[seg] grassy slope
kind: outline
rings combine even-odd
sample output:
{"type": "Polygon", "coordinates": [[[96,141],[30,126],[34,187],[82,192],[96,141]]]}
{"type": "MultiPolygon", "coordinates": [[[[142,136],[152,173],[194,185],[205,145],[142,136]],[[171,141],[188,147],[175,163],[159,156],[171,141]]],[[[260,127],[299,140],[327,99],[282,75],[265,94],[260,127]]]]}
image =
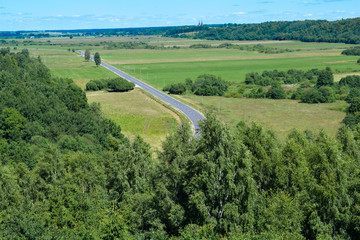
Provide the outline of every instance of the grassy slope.
{"type": "Polygon", "coordinates": [[[112,93],[99,91],[97,92],[89,92],[87,95],[89,102],[96,102],[100,103],[105,116],[117,122],[122,128],[124,134],[133,139],[137,134],[145,139],[144,140],[151,144],[154,149],[160,149],[162,140],[163,141],[168,133],[177,128],[178,124],[171,111],[157,103],[146,95],[142,93],[140,89],[134,89],[136,90],[124,93],[112,93]]]}

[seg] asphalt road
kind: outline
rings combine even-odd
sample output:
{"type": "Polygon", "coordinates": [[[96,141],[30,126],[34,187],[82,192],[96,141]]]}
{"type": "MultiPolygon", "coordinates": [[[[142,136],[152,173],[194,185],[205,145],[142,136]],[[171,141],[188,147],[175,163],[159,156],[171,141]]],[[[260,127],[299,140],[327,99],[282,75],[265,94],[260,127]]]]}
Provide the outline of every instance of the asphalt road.
{"type": "MultiPolygon", "coordinates": [[[[141,81],[114,67],[110,65],[103,62],[102,61],[101,65],[106,68],[125,79],[132,82],[146,91],[159,98],[171,105],[175,108],[182,112],[189,118],[193,125],[195,130],[195,134],[197,137],[198,133],[198,121],[205,118],[203,114],[187,105],[158,90],[141,81]]],[[[80,51],[76,51],[79,53],[84,56],[84,52],[80,51]]],[[[90,59],[94,60],[92,55],[90,59]]]]}

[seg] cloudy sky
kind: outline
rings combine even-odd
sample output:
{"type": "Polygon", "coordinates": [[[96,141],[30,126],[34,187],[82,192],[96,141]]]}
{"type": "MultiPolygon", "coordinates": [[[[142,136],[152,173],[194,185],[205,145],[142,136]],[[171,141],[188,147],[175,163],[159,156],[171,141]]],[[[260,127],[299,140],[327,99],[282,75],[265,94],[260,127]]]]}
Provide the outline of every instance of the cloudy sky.
{"type": "Polygon", "coordinates": [[[201,21],[206,24],[229,23],[257,23],[271,21],[317,19],[336,20],[340,19],[360,17],[360,0],[259,0],[236,0],[180,0],[176,1],[166,0],[126,0],[63,0],[59,1],[39,0],[0,0],[0,31],[31,30],[79,29],[100,28],[114,28],[164,26],[194,25],[201,21]]]}

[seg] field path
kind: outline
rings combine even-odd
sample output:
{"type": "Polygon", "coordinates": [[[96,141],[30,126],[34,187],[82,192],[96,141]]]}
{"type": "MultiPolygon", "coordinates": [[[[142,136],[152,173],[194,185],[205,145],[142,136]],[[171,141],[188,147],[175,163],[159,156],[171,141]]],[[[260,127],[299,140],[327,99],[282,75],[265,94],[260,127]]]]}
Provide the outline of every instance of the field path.
{"type": "MultiPolygon", "coordinates": [[[[160,91],[143,82],[116,68],[104,62],[101,62],[101,66],[102,66],[108,69],[123,78],[128,80],[128,81],[132,82],[146,91],[159,98],[165,102],[169,104],[183,113],[189,118],[192,123],[193,127],[195,131],[195,136],[199,136],[198,129],[198,121],[204,119],[205,119],[204,115],[198,111],[191,107],[179,101],[160,91]]],[[[83,57],[85,53],[82,51],[76,51],[80,53],[83,57]]],[[[90,59],[94,60],[92,55],[90,59]]]]}

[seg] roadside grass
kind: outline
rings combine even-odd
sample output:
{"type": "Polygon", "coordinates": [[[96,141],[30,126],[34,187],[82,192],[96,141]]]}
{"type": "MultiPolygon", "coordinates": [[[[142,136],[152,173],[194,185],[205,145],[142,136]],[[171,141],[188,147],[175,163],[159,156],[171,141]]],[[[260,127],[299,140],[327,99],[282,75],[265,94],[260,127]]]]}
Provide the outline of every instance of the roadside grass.
{"type": "Polygon", "coordinates": [[[177,96],[205,111],[210,110],[215,111],[220,118],[231,126],[236,126],[237,123],[244,120],[248,123],[255,122],[262,124],[266,128],[274,130],[277,135],[281,138],[285,138],[290,131],[295,128],[302,131],[307,129],[317,133],[321,129],[330,135],[334,136],[341,124],[341,122],[345,116],[345,113],[339,110],[345,107],[346,103],[342,102],[326,104],[312,104],[298,103],[298,101],[292,100],[251,99],[243,98],[206,97],[191,95],[177,96]]]}
{"type": "Polygon", "coordinates": [[[87,96],[89,103],[96,102],[101,104],[101,108],[105,116],[120,125],[124,134],[131,139],[133,139],[138,135],[151,145],[153,150],[160,150],[162,142],[164,141],[167,135],[176,130],[180,123],[176,120],[173,112],[159,104],[147,96],[136,87],[135,90],[128,92],[120,93],[99,91],[95,92],[88,92],[87,96]]]}

